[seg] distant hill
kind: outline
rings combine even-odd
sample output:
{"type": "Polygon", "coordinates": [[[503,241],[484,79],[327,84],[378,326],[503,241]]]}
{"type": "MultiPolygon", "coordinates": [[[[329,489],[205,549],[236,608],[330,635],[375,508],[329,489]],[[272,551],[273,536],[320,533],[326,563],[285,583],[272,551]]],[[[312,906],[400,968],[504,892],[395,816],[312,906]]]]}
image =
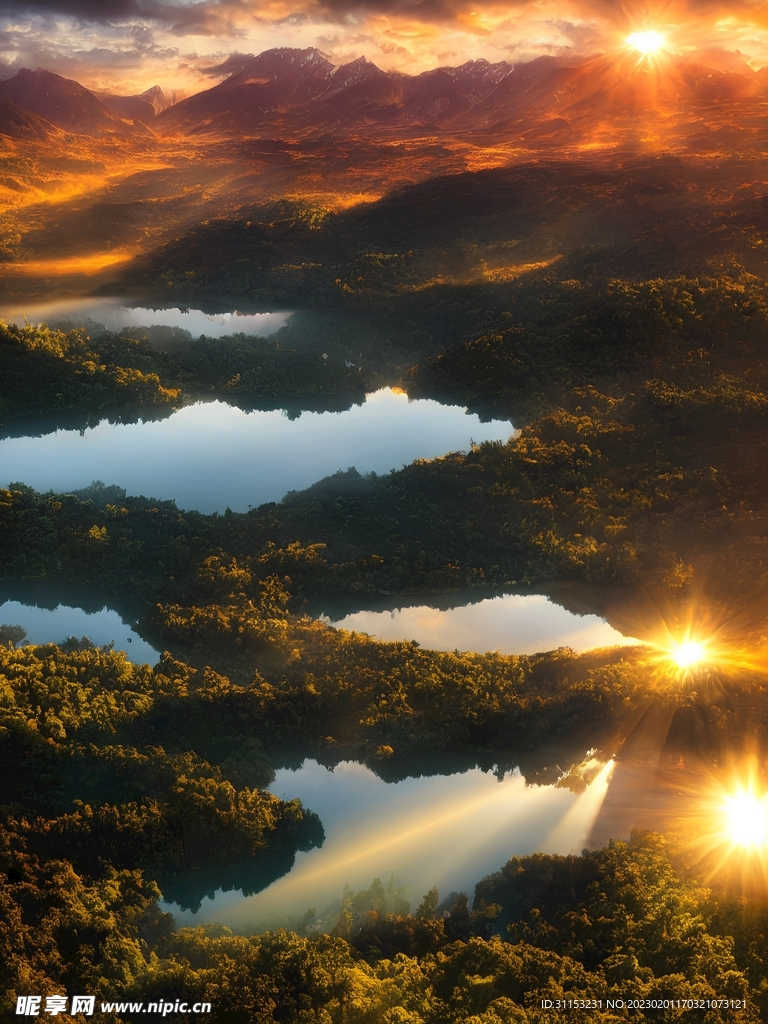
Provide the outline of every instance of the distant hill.
{"type": "Polygon", "coordinates": [[[715,270],[768,276],[765,229],[749,212],[741,228],[736,199],[765,193],[765,157],[768,152],[768,73],[715,54],[712,67],[660,52],[649,60],[624,48],[596,56],[543,58],[515,65],[477,60],[415,74],[384,70],[363,57],[337,67],[315,48],[281,49],[224,60],[216,84],[171,106],[158,86],[134,96],[96,96],[77,83],[41,70],[21,72],[0,83],[0,148],[11,154],[1,185],[4,202],[14,204],[25,190],[36,198],[7,232],[7,249],[25,272],[0,275],[0,297],[48,299],[52,288],[107,287],[131,252],[148,261],[125,272],[127,287],[172,289],[175,302],[237,295],[290,308],[306,302],[368,301],[370,294],[396,294],[432,279],[506,281],[537,267],[570,274],[569,254],[590,245],[592,266],[645,275],[715,270]],[[636,172],[644,187],[599,179],[574,182],[562,173],[496,179],[493,168],[558,164],[627,167],[635,160],[652,161],[636,172]],[[719,167],[716,175],[688,193],[671,187],[694,173],[699,163],[719,167]],[[727,233],[718,234],[725,221],[705,221],[711,195],[733,204],[727,233]],[[651,169],[662,156],[682,161],[661,183],[651,183],[651,169]],[[471,224],[476,239],[450,234],[450,225],[471,224]],[[488,173],[488,177],[462,178],[466,172],[488,173]]]}
{"type": "MultiPolygon", "coordinates": [[[[722,162],[688,161],[675,156],[655,154],[617,162],[541,161],[433,177],[394,189],[374,202],[358,203],[326,217],[319,229],[285,211],[282,221],[272,205],[248,211],[248,217],[210,219],[145,254],[125,268],[120,288],[186,303],[223,301],[231,295],[258,295],[266,304],[282,302],[286,308],[344,308],[387,315],[387,308],[421,302],[422,281],[442,285],[505,288],[520,277],[540,273],[568,280],[591,274],[646,280],[683,274],[706,275],[731,260],[750,273],[768,278],[768,259],[749,240],[768,225],[768,200],[761,180],[744,189],[744,174],[762,175],[762,161],[723,168],[722,162]],[[722,192],[715,207],[708,199],[714,187],[722,192]]],[[[462,316],[460,305],[451,315],[462,316]]]]}
{"type": "Polygon", "coordinates": [[[108,108],[122,117],[132,120],[139,120],[148,126],[157,115],[171,106],[171,101],[159,86],[156,85],[140,94],[128,96],[122,96],[105,93],[94,93],[108,108]]]}
{"type": "Polygon", "coordinates": [[[330,90],[334,66],[313,48],[303,50],[283,48],[270,50],[246,61],[239,71],[212,88],[183,100],[157,117],[157,131],[197,131],[212,129],[249,133],[258,124],[268,120],[276,120],[282,114],[318,99],[330,90]]]}
{"type": "Polygon", "coordinates": [[[43,70],[21,70],[15,77],[0,83],[0,104],[8,104],[2,122],[6,134],[41,136],[46,123],[65,131],[95,136],[124,135],[151,128],[154,134],[227,135],[240,139],[313,137],[318,135],[370,137],[438,132],[445,138],[482,137],[484,144],[513,143],[539,150],[583,145],[678,148],[680,143],[694,151],[721,150],[744,145],[762,145],[762,105],[768,97],[768,73],[755,73],[743,62],[733,62],[720,70],[660,52],[651,61],[625,48],[597,56],[569,59],[546,56],[519,65],[475,59],[456,67],[445,66],[415,75],[383,70],[364,57],[336,67],[317,48],[276,48],[232,62],[233,73],[216,85],[174,104],[158,85],[136,96],[95,95],[75,82],[43,70]],[[761,114],[752,120],[732,116],[736,108],[761,114]],[[19,110],[45,121],[25,121],[19,110]]]}
{"type": "MultiPolygon", "coordinates": [[[[136,132],[135,127],[113,111],[93,94],[78,83],[39,68],[35,71],[21,69],[13,78],[0,82],[0,104],[11,103],[17,108],[67,132],[96,136],[117,135],[129,135],[136,132]]],[[[31,130],[40,131],[42,127],[39,121],[29,121],[31,130]]]]}
{"type": "Polygon", "coordinates": [[[654,61],[640,61],[634,52],[598,56],[571,66],[552,66],[548,57],[522,66],[502,81],[483,103],[483,110],[496,115],[521,116],[539,114],[577,114],[583,112],[594,118],[609,115],[615,117],[661,110],[667,111],[717,102],[755,98],[761,90],[761,82],[755,74],[726,74],[660,54],[654,61]],[[533,65],[538,65],[537,70],[549,73],[532,75],[533,65]]]}

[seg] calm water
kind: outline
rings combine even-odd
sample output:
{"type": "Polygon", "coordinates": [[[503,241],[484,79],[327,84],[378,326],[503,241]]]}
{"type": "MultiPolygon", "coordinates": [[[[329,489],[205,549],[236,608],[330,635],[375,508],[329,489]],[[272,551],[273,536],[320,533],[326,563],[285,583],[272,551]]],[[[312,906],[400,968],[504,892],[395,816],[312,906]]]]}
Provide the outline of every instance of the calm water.
{"type": "Polygon", "coordinates": [[[396,886],[410,886],[413,910],[430,887],[436,884],[443,898],[451,891],[472,891],[477,880],[498,869],[513,855],[538,851],[557,853],[581,852],[603,804],[611,769],[608,765],[581,795],[564,788],[527,786],[519,773],[501,780],[476,768],[461,774],[413,778],[388,785],[359,763],[343,762],[332,771],[310,760],[297,771],[281,770],[270,788],[278,797],[298,798],[320,815],[327,836],[322,848],[298,855],[292,871],[255,896],[244,898],[238,892],[217,893],[213,900],[205,898],[197,915],[170,907],[182,923],[213,920],[236,927],[260,927],[315,906],[319,915],[339,898],[346,882],[355,890],[369,887],[375,876],[386,880],[394,874],[396,886]]]}
{"type": "Polygon", "coordinates": [[[118,299],[84,299],[6,310],[3,317],[23,326],[25,319],[32,323],[46,322],[52,326],[85,325],[100,325],[110,331],[119,332],[126,328],[161,326],[186,329],[195,339],[203,335],[214,338],[240,333],[267,337],[279,330],[289,318],[290,313],[274,313],[244,314],[237,311],[209,314],[197,309],[182,309],[178,307],[156,309],[138,306],[127,306],[118,299]]]}
{"type": "Polygon", "coordinates": [[[358,611],[332,623],[337,628],[367,633],[382,640],[415,640],[424,647],[437,650],[498,651],[510,654],[530,654],[566,646],[578,651],[635,642],[610,626],[605,620],[594,614],[576,615],[559,606],[543,595],[505,595],[454,608],[441,609],[425,606],[404,607],[390,611],[358,611]]]}
{"type": "MultiPolygon", "coordinates": [[[[508,595],[458,607],[439,610],[424,606],[399,609],[394,612],[357,612],[331,624],[335,627],[368,633],[383,640],[416,640],[424,647],[437,650],[498,651],[511,654],[528,654],[567,646],[579,650],[637,642],[617,631],[596,615],[579,615],[568,611],[541,595],[508,595]]],[[[32,643],[60,642],[70,636],[87,637],[97,646],[113,643],[116,650],[124,650],[132,662],[156,664],[160,653],[139,636],[125,616],[105,604],[100,608],[78,606],[68,592],[57,601],[55,585],[47,585],[44,601],[38,602],[33,598],[7,600],[0,604],[0,623],[22,625],[27,631],[27,639],[32,643]]]]}
{"type": "Polygon", "coordinates": [[[420,458],[432,458],[454,450],[470,448],[470,441],[507,440],[513,431],[509,421],[482,422],[459,406],[447,406],[431,400],[409,400],[407,396],[386,388],[368,396],[365,403],[343,412],[307,412],[292,420],[277,410],[247,412],[220,402],[196,403],[163,420],[131,424],[111,424],[105,421],[85,431],[61,430],[39,437],[19,437],[0,440],[0,486],[19,480],[39,490],[62,492],[83,488],[96,479],[125,488],[129,494],[176,500],[180,507],[204,512],[243,511],[269,501],[279,501],[288,491],[302,489],[328,475],[354,466],[358,471],[384,473],[420,458]]]}
{"type": "Polygon", "coordinates": [[[138,664],[148,663],[153,665],[159,660],[159,653],[140,637],[118,612],[104,605],[100,610],[88,612],[82,608],[61,604],[52,609],[24,603],[16,600],[8,600],[0,605],[0,624],[21,625],[27,632],[27,639],[31,644],[60,643],[68,637],[87,638],[96,646],[114,644],[115,650],[124,650],[132,661],[138,664]]]}

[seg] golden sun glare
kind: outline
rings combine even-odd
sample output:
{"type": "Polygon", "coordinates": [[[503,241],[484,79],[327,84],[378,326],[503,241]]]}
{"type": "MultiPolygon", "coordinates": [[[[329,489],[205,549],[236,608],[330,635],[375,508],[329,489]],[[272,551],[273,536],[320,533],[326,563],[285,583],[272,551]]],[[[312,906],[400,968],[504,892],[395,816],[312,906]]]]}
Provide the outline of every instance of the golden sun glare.
{"type": "Polygon", "coordinates": [[[752,664],[741,651],[724,643],[715,630],[711,632],[700,623],[693,627],[673,632],[665,629],[666,635],[650,643],[649,663],[654,666],[657,676],[657,683],[661,688],[693,684],[699,685],[712,680],[729,667],[747,667],[752,664]]]}
{"type": "Polygon", "coordinates": [[[684,669],[690,668],[704,660],[706,656],[705,647],[703,643],[693,640],[686,640],[671,651],[671,655],[672,659],[679,668],[684,669]]]}
{"type": "Polygon", "coordinates": [[[715,774],[705,772],[690,782],[688,810],[681,813],[681,828],[687,833],[685,858],[701,877],[730,888],[734,886],[746,893],[768,891],[768,792],[758,758],[750,758],[724,775],[722,767],[715,774]]]}
{"type": "Polygon", "coordinates": [[[746,849],[763,850],[768,843],[768,795],[757,797],[751,787],[747,789],[740,789],[724,798],[722,808],[725,816],[727,836],[732,845],[746,849]]]}
{"type": "Polygon", "coordinates": [[[645,55],[653,54],[663,47],[665,40],[664,36],[659,32],[655,30],[647,30],[645,31],[635,32],[628,36],[626,40],[627,45],[639,51],[645,55]]]}

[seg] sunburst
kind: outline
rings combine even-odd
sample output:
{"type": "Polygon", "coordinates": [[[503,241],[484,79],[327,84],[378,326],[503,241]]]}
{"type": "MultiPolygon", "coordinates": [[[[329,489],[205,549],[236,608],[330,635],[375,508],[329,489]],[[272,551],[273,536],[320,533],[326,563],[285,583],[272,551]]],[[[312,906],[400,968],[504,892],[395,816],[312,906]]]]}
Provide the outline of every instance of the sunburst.
{"type": "Polygon", "coordinates": [[[627,37],[626,42],[628,46],[638,51],[644,55],[652,55],[662,49],[666,40],[662,33],[656,30],[646,30],[642,31],[634,32],[627,37]]]}

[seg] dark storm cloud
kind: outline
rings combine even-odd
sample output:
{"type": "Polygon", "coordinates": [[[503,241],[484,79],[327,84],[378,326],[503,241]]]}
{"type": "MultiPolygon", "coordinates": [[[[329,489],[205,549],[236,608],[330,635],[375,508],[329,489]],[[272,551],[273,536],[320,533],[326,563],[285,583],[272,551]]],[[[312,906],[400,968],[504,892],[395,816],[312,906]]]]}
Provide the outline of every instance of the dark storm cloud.
{"type": "Polygon", "coordinates": [[[83,19],[108,23],[112,21],[146,17],[146,9],[157,5],[143,3],[142,0],[20,0],[0,0],[0,12],[20,17],[43,13],[65,15],[83,19]]]}
{"type": "MultiPolygon", "coordinates": [[[[239,23],[246,19],[257,18],[260,4],[251,0],[196,0],[188,3],[157,0],[20,0],[0,0],[0,16],[10,17],[20,22],[49,17],[67,17],[78,22],[104,26],[115,26],[133,22],[154,23],[178,35],[237,35],[239,23]]],[[[305,0],[298,0],[300,8],[305,0]]]]}
{"type": "Polygon", "coordinates": [[[163,2],[159,0],[0,0],[0,14],[10,15],[20,20],[43,15],[64,16],[83,21],[108,25],[130,21],[153,21],[168,26],[182,29],[186,26],[209,20],[212,15],[222,15],[229,9],[245,8],[252,5],[234,0],[219,0],[213,3],[206,0],[190,3],[163,2]]]}

